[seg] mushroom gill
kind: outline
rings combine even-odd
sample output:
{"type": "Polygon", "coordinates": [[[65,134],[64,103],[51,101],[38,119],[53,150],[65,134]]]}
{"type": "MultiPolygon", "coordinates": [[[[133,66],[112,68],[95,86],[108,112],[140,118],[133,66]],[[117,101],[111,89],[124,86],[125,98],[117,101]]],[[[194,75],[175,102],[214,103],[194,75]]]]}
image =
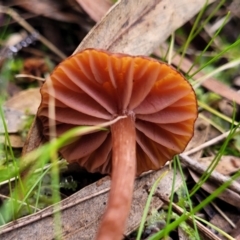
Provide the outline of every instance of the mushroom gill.
{"type": "Polygon", "coordinates": [[[87,49],[68,58],[56,68],[41,89],[42,101],[37,114],[40,120],[44,137],[48,140],[51,136],[48,111],[51,97],[55,100],[55,117],[57,137],[74,127],[81,125],[93,125],[100,124],[120,116],[126,116],[109,127],[108,131],[98,131],[77,137],[59,150],[63,157],[71,163],[76,162],[91,172],[109,173],[112,179],[107,208],[97,234],[97,240],[121,239],[131,204],[135,176],[149,170],[159,169],[175,155],[183,151],[192,137],[195,121],[197,117],[197,107],[195,94],[191,86],[180,73],[170,66],[151,58],[140,56],[132,56],[124,54],[117,54],[95,49],[87,49]],[[50,86],[55,90],[51,91],[50,86]]]}

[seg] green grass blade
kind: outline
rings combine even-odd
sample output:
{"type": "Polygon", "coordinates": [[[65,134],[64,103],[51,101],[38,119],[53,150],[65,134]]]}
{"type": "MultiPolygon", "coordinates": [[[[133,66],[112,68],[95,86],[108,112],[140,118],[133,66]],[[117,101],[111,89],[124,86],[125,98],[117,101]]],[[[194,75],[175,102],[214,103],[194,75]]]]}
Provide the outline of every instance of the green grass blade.
{"type": "Polygon", "coordinates": [[[141,239],[142,231],[143,233],[144,224],[146,220],[150,205],[153,195],[159,183],[164,177],[165,176],[167,175],[168,171],[166,171],[156,180],[151,189],[148,197],[147,200],[144,210],[143,214],[139,228],[137,235],[136,240],[140,240],[141,239]]]}

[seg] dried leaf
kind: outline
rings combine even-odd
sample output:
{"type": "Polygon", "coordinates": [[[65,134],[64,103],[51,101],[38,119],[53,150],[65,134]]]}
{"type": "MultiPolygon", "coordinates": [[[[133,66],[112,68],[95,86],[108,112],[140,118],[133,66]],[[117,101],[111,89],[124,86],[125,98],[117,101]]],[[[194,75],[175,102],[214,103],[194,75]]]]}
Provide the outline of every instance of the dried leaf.
{"type": "MultiPolygon", "coordinates": [[[[86,48],[98,48],[107,50],[135,55],[141,54],[146,55],[152,53],[155,48],[170,36],[171,33],[190,19],[202,8],[206,1],[198,0],[193,1],[185,0],[174,1],[168,0],[157,0],[153,1],[149,0],[119,0],[114,6],[96,26],[92,30],[84,39],[75,51],[75,53],[86,48]]],[[[215,1],[213,0],[209,0],[208,4],[215,1]]]]}
{"type": "Polygon", "coordinates": [[[14,4],[23,8],[30,12],[31,12],[37,15],[40,15],[54,19],[65,22],[69,22],[80,23],[82,19],[81,15],[73,10],[71,4],[66,1],[45,0],[44,1],[32,0],[30,1],[12,0],[12,5],[14,4]]]}
{"type": "Polygon", "coordinates": [[[39,90],[39,88],[36,88],[32,89],[28,89],[17,94],[13,97],[8,100],[4,105],[9,108],[11,108],[23,112],[21,113],[26,113],[34,115],[36,114],[38,107],[40,104],[41,98],[39,90]]]}
{"type": "Polygon", "coordinates": [[[240,2],[238,0],[235,0],[231,1],[231,3],[228,8],[231,13],[235,15],[234,16],[238,17],[239,19],[240,13],[240,2]]]}
{"type": "MultiPolygon", "coordinates": [[[[10,134],[9,137],[10,142],[11,146],[11,147],[16,148],[22,148],[24,144],[24,142],[21,136],[20,136],[16,134],[10,134]]],[[[5,137],[0,135],[0,144],[2,144],[6,143],[5,137]]]]}
{"type": "MultiPolygon", "coordinates": [[[[231,190],[227,189],[226,189],[217,197],[224,201],[234,206],[239,207],[240,197],[240,195],[231,190]]],[[[201,187],[207,192],[211,194],[212,193],[220,186],[217,186],[214,182],[206,181],[201,187]]],[[[198,182],[200,178],[198,174],[193,171],[190,171],[190,173],[193,178],[195,182],[198,182]]]]}
{"type": "MultiPolygon", "coordinates": [[[[21,130],[25,116],[21,111],[7,107],[3,107],[4,115],[5,123],[6,121],[7,129],[8,133],[15,133],[21,130]]],[[[5,133],[5,131],[3,123],[1,117],[0,119],[0,133],[5,133]]]]}
{"type": "Polygon", "coordinates": [[[235,240],[240,240],[240,218],[236,224],[236,228],[231,231],[230,234],[235,240]]]}
{"type": "MultiPolygon", "coordinates": [[[[193,137],[189,143],[186,149],[186,151],[190,150],[198,146],[199,146],[205,142],[208,136],[209,131],[210,127],[210,125],[203,120],[199,118],[198,118],[196,122],[195,123],[194,131],[194,135],[193,137]]],[[[199,151],[194,154],[191,154],[190,156],[197,161],[201,156],[203,150],[199,151]]]]}
{"type": "MultiPolygon", "coordinates": [[[[211,218],[210,223],[219,228],[225,232],[229,233],[229,232],[232,228],[232,227],[229,223],[220,213],[216,213],[212,219],[211,218]]],[[[238,215],[235,211],[235,215],[234,213],[230,213],[230,211],[225,210],[224,212],[224,216],[225,215],[234,223],[237,216],[238,218],[238,215]]]]}
{"type": "Polygon", "coordinates": [[[178,227],[178,231],[179,239],[184,240],[188,240],[189,238],[188,234],[187,233],[183,231],[181,227],[178,227]]]}
{"type": "MultiPolygon", "coordinates": [[[[107,191],[108,192],[110,185],[110,181],[108,177],[90,185],[64,200],[60,204],[63,227],[62,225],[62,238],[67,239],[76,239],[85,240],[94,239],[95,234],[103,212],[105,208],[108,197],[107,191]],[[91,214],[89,211],[91,208],[91,214]]],[[[44,239],[54,239],[54,223],[52,215],[54,207],[49,207],[37,213],[12,222],[0,228],[0,232],[1,240],[16,239],[20,236],[24,236],[24,239],[33,239],[37,240],[43,239],[43,232],[44,234],[44,239]]],[[[154,181],[166,171],[168,170],[168,166],[158,171],[146,174],[135,181],[135,184],[132,207],[127,225],[126,234],[128,234],[137,228],[141,220],[142,215],[148,195],[149,188],[153,185],[154,181]]],[[[173,175],[174,173],[176,178],[175,187],[176,190],[182,183],[182,180],[180,174],[176,174],[170,169],[169,172],[160,182],[157,189],[165,196],[169,196],[171,192],[173,175]]],[[[162,206],[163,203],[157,197],[153,197],[151,207],[156,209],[162,206]]]]}
{"type": "Polygon", "coordinates": [[[101,20],[101,19],[107,11],[108,11],[112,4],[112,2],[108,0],[88,1],[90,0],[76,0],[81,6],[88,14],[93,20],[97,22],[101,20]]]}
{"type": "MultiPolygon", "coordinates": [[[[230,175],[234,173],[240,169],[240,158],[233,156],[222,156],[221,159],[215,169],[215,170],[224,175],[230,175]]],[[[214,158],[214,156],[212,157],[207,157],[201,158],[197,161],[200,163],[204,164],[205,166],[209,166],[212,162],[214,158]]]]}
{"type": "Polygon", "coordinates": [[[233,102],[229,100],[225,99],[221,99],[218,104],[218,107],[221,112],[225,115],[231,118],[232,118],[234,111],[234,109],[233,102]]]}

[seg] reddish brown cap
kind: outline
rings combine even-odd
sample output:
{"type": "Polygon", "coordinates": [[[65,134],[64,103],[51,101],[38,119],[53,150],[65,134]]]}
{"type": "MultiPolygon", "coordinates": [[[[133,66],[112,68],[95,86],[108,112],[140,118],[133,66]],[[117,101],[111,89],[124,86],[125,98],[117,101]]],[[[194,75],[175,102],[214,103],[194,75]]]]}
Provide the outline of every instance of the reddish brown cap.
{"type": "MultiPolygon", "coordinates": [[[[192,137],[194,128],[194,123],[197,117],[197,104],[195,94],[191,86],[182,74],[169,65],[151,58],[140,56],[132,56],[124,54],[117,54],[95,49],[87,49],[68,58],[57,66],[47,81],[43,85],[41,89],[42,101],[37,114],[42,124],[44,137],[49,138],[49,117],[48,112],[50,95],[54,95],[55,99],[56,124],[57,136],[74,127],[84,125],[93,125],[100,124],[113,119],[120,115],[131,115],[135,121],[137,140],[137,174],[150,170],[159,169],[175,155],[183,151],[192,137]],[[48,81],[50,81],[55,93],[49,89],[48,81]]],[[[109,131],[100,131],[79,137],[74,141],[60,150],[61,155],[70,162],[77,162],[89,171],[107,173],[111,173],[111,151],[112,145],[110,128],[109,131]]]]}

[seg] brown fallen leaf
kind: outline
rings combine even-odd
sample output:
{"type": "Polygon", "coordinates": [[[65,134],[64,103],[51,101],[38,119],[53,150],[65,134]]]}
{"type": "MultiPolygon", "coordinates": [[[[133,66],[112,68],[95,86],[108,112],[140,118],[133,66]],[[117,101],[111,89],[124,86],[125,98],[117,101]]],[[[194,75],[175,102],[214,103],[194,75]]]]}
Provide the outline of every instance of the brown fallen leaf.
{"type": "MultiPolygon", "coordinates": [[[[9,136],[8,136],[10,141],[11,147],[16,148],[22,148],[24,144],[23,138],[20,136],[16,134],[9,134],[9,136]]],[[[0,144],[4,144],[8,142],[7,141],[6,142],[5,137],[0,135],[0,144]]]]}
{"type": "MultiPolygon", "coordinates": [[[[202,119],[198,119],[198,120],[195,125],[195,133],[193,139],[191,140],[191,144],[188,145],[188,150],[200,145],[206,141],[208,137],[209,129],[209,124],[207,123],[202,119]]],[[[215,212],[215,215],[210,218],[211,223],[215,224],[214,225],[219,227],[224,230],[231,228],[231,225],[218,213],[213,210],[215,209],[211,209],[211,213],[215,212]]],[[[193,164],[195,163],[195,161],[199,164],[203,158],[200,158],[202,154],[202,151],[198,151],[197,153],[189,155],[195,160],[193,164]]],[[[207,234],[206,236],[204,230],[203,233],[204,236],[203,239],[220,239],[214,234],[213,233],[211,238],[207,234]]],[[[188,169],[190,174],[193,178],[197,175],[190,169],[188,169]]],[[[208,212],[211,205],[204,207],[205,212],[209,213],[208,212]]],[[[202,196],[198,195],[197,197],[199,198],[202,196]]]]}
{"type": "MultiPolygon", "coordinates": [[[[68,240],[73,239],[85,240],[94,239],[95,234],[105,208],[108,196],[108,191],[110,187],[110,181],[108,177],[106,177],[98,182],[91,184],[78,192],[59,203],[59,210],[61,210],[61,218],[63,223],[62,228],[62,233],[61,238],[68,240]]],[[[132,207],[128,221],[125,234],[128,234],[137,228],[141,220],[142,214],[147,200],[149,189],[153,184],[164,172],[169,171],[160,182],[157,189],[165,196],[169,196],[172,188],[172,179],[174,173],[176,178],[175,183],[175,189],[182,185],[181,175],[179,173],[175,174],[173,170],[168,170],[168,167],[164,167],[163,169],[146,174],[136,180],[135,184],[132,207]]],[[[24,236],[24,239],[29,239],[42,240],[44,235],[44,239],[54,239],[54,222],[52,214],[55,208],[52,206],[33,214],[9,223],[6,225],[0,228],[0,236],[1,240],[18,239],[18,236],[24,236]]],[[[157,197],[153,197],[150,208],[156,209],[162,206],[163,203],[157,197]]]]}
{"type": "Polygon", "coordinates": [[[80,13],[73,10],[75,9],[73,9],[68,1],[61,1],[49,0],[39,1],[35,0],[27,1],[15,0],[11,0],[11,5],[16,5],[25,9],[28,11],[33,13],[37,15],[40,15],[61,21],[66,22],[80,23],[83,18],[80,13]]]}
{"type": "MultiPolygon", "coordinates": [[[[11,108],[7,107],[3,107],[4,114],[4,118],[7,126],[7,129],[8,133],[16,133],[21,130],[25,118],[25,114],[21,111],[11,108]]],[[[5,130],[4,125],[1,118],[0,119],[0,133],[5,133],[5,130]]]]}
{"type": "Polygon", "coordinates": [[[23,113],[25,113],[35,115],[40,104],[41,98],[39,88],[31,88],[33,89],[28,89],[20,92],[5,102],[4,106],[20,111],[23,113]]]}
{"type": "Polygon", "coordinates": [[[6,87],[6,90],[5,90],[8,97],[11,97],[15,95],[21,91],[22,91],[22,89],[14,83],[10,82],[9,82],[6,87]]]}
{"type": "MultiPolygon", "coordinates": [[[[237,193],[229,189],[226,189],[217,197],[224,201],[236,207],[239,207],[240,197],[240,195],[237,193]]],[[[219,186],[215,184],[215,183],[211,181],[207,181],[200,187],[203,189],[207,192],[211,194],[212,193],[216,190],[219,186]]],[[[191,175],[195,182],[198,182],[201,176],[193,171],[191,171],[191,175]]]]}
{"type": "Polygon", "coordinates": [[[88,1],[90,0],[76,0],[89,16],[96,22],[100,21],[101,19],[104,15],[109,9],[112,5],[112,1],[108,0],[88,1]]]}
{"type": "MultiPolygon", "coordinates": [[[[237,193],[240,194],[240,184],[238,183],[239,179],[235,180],[232,180],[231,177],[225,176],[221,174],[216,171],[213,171],[209,177],[209,179],[217,185],[219,186],[220,185],[228,181],[231,181],[231,183],[228,187],[228,188],[237,193]]],[[[183,154],[179,154],[179,156],[182,162],[192,170],[196,172],[197,173],[202,174],[206,172],[207,168],[207,167],[195,160],[194,160],[186,155],[184,152],[183,154]]]]}
{"type": "Polygon", "coordinates": [[[234,109],[233,102],[226,99],[221,99],[218,103],[218,107],[221,112],[225,115],[231,118],[232,117],[234,113],[234,109]]]}
{"type": "MultiPolygon", "coordinates": [[[[217,165],[215,169],[215,170],[224,175],[228,175],[228,176],[234,173],[240,169],[240,158],[233,156],[222,156],[221,159],[217,165]]],[[[207,157],[201,158],[197,161],[200,163],[204,164],[205,166],[209,166],[212,162],[214,158],[214,156],[212,157],[207,157]]]]}
{"type": "MultiPolygon", "coordinates": [[[[185,151],[191,150],[192,149],[196,147],[201,145],[201,144],[205,142],[208,136],[209,131],[210,127],[209,123],[207,123],[202,119],[198,118],[196,122],[195,121],[194,131],[194,135],[190,142],[189,143],[185,151]]],[[[193,158],[197,161],[202,155],[203,150],[200,150],[195,153],[190,155],[193,158]]]]}
{"type": "MultiPolygon", "coordinates": [[[[169,37],[171,33],[181,26],[190,19],[203,7],[206,2],[201,0],[190,1],[186,0],[173,1],[169,0],[121,0],[116,3],[100,22],[95,26],[83,40],[77,48],[74,53],[78,52],[86,48],[98,48],[108,50],[114,52],[126,53],[128,54],[137,55],[141,54],[146,55],[150,54],[164,41],[169,37]]],[[[216,0],[209,0],[208,3],[209,4],[216,0]]]]}
{"type": "MultiPolygon", "coordinates": [[[[220,207],[223,205],[218,206],[219,205],[215,204],[219,202],[212,201],[211,204],[209,204],[204,207],[204,211],[208,220],[214,225],[227,233],[233,228],[235,228],[235,226],[234,222],[237,222],[236,217],[238,214],[231,208],[224,206],[223,206],[224,210],[220,207]]],[[[195,194],[196,197],[199,203],[203,201],[206,197],[206,193],[200,190],[197,194],[195,194]]],[[[219,235],[219,233],[215,233],[218,235],[219,235]]]]}
{"type": "Polygon", "coordinates": [[[188,239],[188,234],[182,230],[183,229],[179,227],[178,230],[179,239],[184,240],[188,240],[189,238],[188,239]]]}
{"type": "MultiPolygon", "coordinates": [[[[224,231],[224,232],[229,233],[232,228],[233,228],[225,218],[218,213],[213,216],[213,217],[210,221],[210,223],[224,231]]],[[[234,223],[236,222],[236,218],[238,214],[235,213],[234,215],[232,214],[227,210],[224,211],[224,215],[225,215],[230,219],[231,223],[235,225],[234,223]]]]}
{"type": "Polygon", "coordinates": [[[231,231],[230,234],[235,240],[240,240],[240,218],[236,224],[236,228],[231,231]]]}
{"type": "Polygon", "coordinates": [[[235,15],[235,16],[239,18],[240,14],[240,4],[238,0],[234,0],[232,1],[231,2],[231,3],[228,8],[231,13],[235,15]]]}

